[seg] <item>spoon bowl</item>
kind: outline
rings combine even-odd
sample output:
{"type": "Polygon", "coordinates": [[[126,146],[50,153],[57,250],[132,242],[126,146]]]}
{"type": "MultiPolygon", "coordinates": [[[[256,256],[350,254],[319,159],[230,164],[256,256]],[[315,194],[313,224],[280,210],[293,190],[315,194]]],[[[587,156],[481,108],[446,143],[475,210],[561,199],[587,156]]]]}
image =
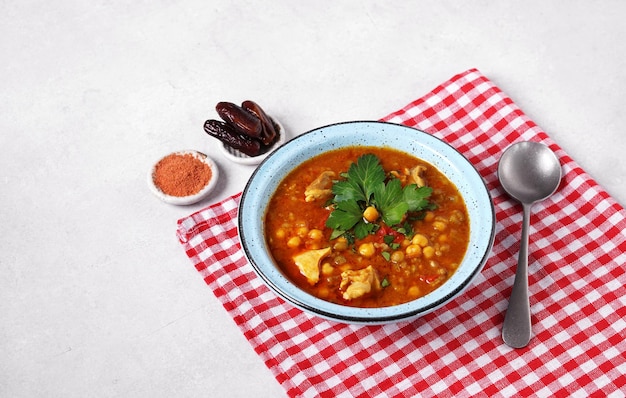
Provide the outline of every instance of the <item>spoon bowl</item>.
{"type": "Polygon", "coordinates": [[[510,196],[522,203],[532,204],[550,197],[557,189],[561,179],[561,170],[559,161],[553,151],[543,144],[535,142],[520,142],[511,146],[503,153],[498,166],[498,177],[503,188],[510,196]]]}
{"type": "Polygon", "coordinates": [[[561,168],[559,160],[553,151],[543,144],[535,142],[519,142],[507,148],[501,157],[498,167],[498,177],[502,186],[507,193],[522,204],[523,210],[523,218],[521,242],[517,267],[513,287],[502,330],[502,336],[505,343],[510,346],[516,348],[524,347],[529,343],[532,333],[528,287],[528,235],[530,223],[530,212],[533,204],[548,198],[557,190],[561,179],[561,168]]]}

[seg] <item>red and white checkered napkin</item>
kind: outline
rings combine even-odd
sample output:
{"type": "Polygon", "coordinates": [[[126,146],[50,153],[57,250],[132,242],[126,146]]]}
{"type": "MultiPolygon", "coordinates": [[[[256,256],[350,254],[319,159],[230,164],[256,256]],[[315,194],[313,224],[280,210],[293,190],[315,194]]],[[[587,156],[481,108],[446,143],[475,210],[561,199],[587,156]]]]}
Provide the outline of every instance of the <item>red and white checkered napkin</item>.
{"type": "Polygon", "coordinates": [[[494,249],[482,273],[462,296],[416,321],[378,326],[356,326],[336,323],[305,314],[277,298],[258,278],[244,256],[236,231],[238,194],[179,221],[178,236],[192,262],[255,349],[290,396],[329,397],[444,396],[624,396],[626,388],[626,232],[626,212],[500,90],[476,69],[456,76],[383,120],[413,126],[449,142],[469,159],[485,179],[496,206],[497,224],[494,249]],[[497,182],[496,169],[500,154],[508,145],[521,140],[540,141],[550,146],[561,160],[564,176],[561,188],[553,197],[534,206],[530,239],[529,276],[534,337],[525,349],[510,349],[501,340],[501,327],[513,281],[522,223],[521,207],[505,194],[497,182]]]}

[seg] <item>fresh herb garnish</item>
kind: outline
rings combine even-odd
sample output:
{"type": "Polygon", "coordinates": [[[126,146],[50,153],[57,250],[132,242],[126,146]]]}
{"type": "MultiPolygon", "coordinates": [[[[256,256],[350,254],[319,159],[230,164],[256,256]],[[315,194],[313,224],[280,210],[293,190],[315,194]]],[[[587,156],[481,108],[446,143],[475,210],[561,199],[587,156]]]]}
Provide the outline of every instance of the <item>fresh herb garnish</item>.
{"type": "Polygon", "coordinates": [[[383,242],[388,245],[390,245],[394,242],[395,238],[395,236],[391,235],[385,235],[383,238],[383,242]]]}
{"type": "Polygon", "coordinates": [[[433,190],[429,187],[418,187],[415,183],[402,187],[400,180],[392,176],[388,178],[378,158],[372,154],[366,154],[359,157],[356,162],[351,164],[347,172],[340,174],[343,179],[334,183],[332,189],[334,197],[332,201],[333,209],[325,225],[334,230],[330,238],[336,238],[344,234],[349,235],[353,234],[359,240],[379,229],[379,219],[373,222],[365,219],[363,215],[366,208],[373,206],[379,212],[381,221],[388,226],[398,226],[397,230],[406,230],[408,222],[403,225],[398,225],[404,220],[407,213],[414,213],[433,207],[428,200],[433,190]]]}

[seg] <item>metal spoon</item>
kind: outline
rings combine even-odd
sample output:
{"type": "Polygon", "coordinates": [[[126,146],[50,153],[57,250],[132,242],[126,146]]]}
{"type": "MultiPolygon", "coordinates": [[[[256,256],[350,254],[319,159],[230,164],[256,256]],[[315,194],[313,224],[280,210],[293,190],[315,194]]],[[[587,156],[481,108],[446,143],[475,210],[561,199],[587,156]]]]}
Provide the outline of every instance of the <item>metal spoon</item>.
{"type": "Polygon", "coordinates": [[[552,150],[540,143],[532,142],[519,142],[507,148],[501,157],[498,167],[498,177],[502,186],[507,193],[523,205],[523,221],[518,263],[511,295],[504,321],[502,332],[503,341],[509,346],[516,348],[524,347],[529,343],[532,333],[530,307],[528,291],[528,238],[531,208],[534,203],[546,199],[554,193],[560,184],[561,176],[561,168],[559,160],[552,150]]]}

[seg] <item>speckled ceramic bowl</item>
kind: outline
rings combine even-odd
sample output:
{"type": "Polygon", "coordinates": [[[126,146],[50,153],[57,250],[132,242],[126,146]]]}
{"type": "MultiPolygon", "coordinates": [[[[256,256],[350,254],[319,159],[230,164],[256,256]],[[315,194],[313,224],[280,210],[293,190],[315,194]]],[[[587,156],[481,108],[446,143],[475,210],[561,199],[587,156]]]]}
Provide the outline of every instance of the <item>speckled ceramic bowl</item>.
{"type": "Polygon", "coordinates": [[[289,303],[307,312],[338,322],[362,324],[377,324],[414,319],[438,308],[460,295],[480,272],[490,253],[495,235],[495,212],[489,193],[481,177],[469,161],[451,146],[431,135],[405,126],[379,122],[346,122],[318,128],[293,139],[268,156],[251,177],[243,193],[239,209],[239,235],[246,255],[256,272],[273,291],[289,303]],[[302,162],[326,151],[354,145],[373,146],[385,146],[409,153],[430,163],[439,169],[457,186],[465,201],[470,217],[470,242],[463,261],[450,279],[434,291],[425,296],[404,304],[380,308],[355,308],[331,303],[317,298],[301,290],[284,275],[275,263],[266,244],[264,233],[264,217],[269,200],[284,177],[302,162]]]}

